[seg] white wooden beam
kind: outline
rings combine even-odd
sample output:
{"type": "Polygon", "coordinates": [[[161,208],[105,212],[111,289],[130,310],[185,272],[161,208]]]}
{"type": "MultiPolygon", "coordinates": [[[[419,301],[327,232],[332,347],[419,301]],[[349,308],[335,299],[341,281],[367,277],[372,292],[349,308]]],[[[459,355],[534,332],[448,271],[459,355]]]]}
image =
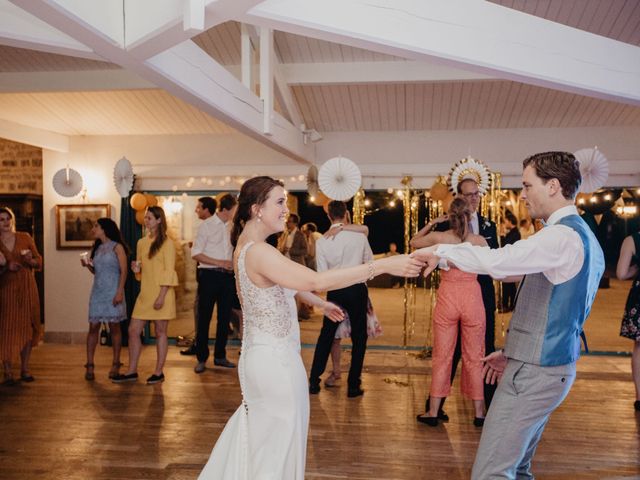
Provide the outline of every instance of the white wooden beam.
{"type": "MultiPolygon", "coordinates": [[[[126,2],[128,14],[127,19],[128,30],[136,33],[127,40],[127,47],[133,56],[142,59],[147,59],[191,38],[199,32],[185,29],[183,23],[183,0],[164,0],[164,9],[156,13],[156,0],[137,0],[133,2],[126,2]]],[[[205,9],[204,14],[203,31],[214,26],[242,15],[263,0],[204,0],[205,9]]]]}
{"type": "Polygon", "coordinates": [[[253,66],[253,50],[249,30],[247,24],[241,24],[241,80],[244,86],[253,92],[253,76],[252,72],[253,66]]]}
{"type": "Polygon", "coordinates": [[[447,65],[468,69],[493,76],[594,97],[640,105],[640,48],[579,30],[488,2],[475,0],[432,0],[428,2],[412,0],[326,0],[319,2],[312,0],[266,0],[250,10],[241,20],[248,23],[416,60],[435,59],[447,65]]]}
{"type": "Polygon", "coordinates": [[[388,62],[357,62],[319,63],[307,64],[303,63],[281,64],[280,68],[286,83],[290,85],[320,85],[343,84],[390,83],[461,81],[494,79],[494,77],[431,63],[416,61],[390,61],[388,62]]]}
{"type": "Polygon", "coordinates": [[[0,72],[0,93],[49,92],[98,91],[144,89],[158,88],[154,84],[129,71],[120,69],[109,69],[107,70],[90,70],[55,72],[0,72]]]}
{"type": "Polygon", "coordinates": [[[263,27],[260,31],[260,97],[263,103],[263,132],[267,135],[271,135],[273,130],[272,123],[273,123],[274,91],[273,58],[274,60],[273,39],[273,30],[263,27]]]}
{"type": "Polygon", "coordinates": [[[263,111],[261,101],[225,69],[191,41],[184,42],[146,61],[142,61],[112,42],[94,28],[78,21],[76,17],[49,4],[49,0],[11,0],[17,5],[89,47],[105,59],[122,66],[174,95],[268,146],[303,163],[313,162],[314,150],[305,145],[300,130],[277,113],[273,113],[273,131],[271,136],[263,135],[263,111]]]}
{"type": "Polygon", "coordinates": [[[68,35],[52,27],[38,18],[5,0],[0,0],[0,44],[58,54],[98,60],[104,60],[89,48],[68,35]]]}
{"type": "Polygon", "coordinates": [[[37,128],[27,126],[6,120],[0,118],[0,137],[6,139],[46,149],[62,152],[69,152],[69,137],[61,134],[37,128]]]}
{"type": "Polygon", "coordinates": [[[205,22],[205,0],[184,0],[183,30],[190,35],[195,35],[204,30],[205,22]]]}

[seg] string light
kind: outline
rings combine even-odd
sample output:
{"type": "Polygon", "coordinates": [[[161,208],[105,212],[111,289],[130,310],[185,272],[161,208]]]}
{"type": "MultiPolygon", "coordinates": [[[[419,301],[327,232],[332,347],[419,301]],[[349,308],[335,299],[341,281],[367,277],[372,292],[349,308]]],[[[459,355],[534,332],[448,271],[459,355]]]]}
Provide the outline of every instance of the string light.
{"type": "Polygon", "coordinates": [[[611,200],[611,196],[610,194],[606,194],[604,197],[604,200],[609,201],[611,200]]]}
{"type": "Polygon", "coordinates": [[[369,199],[365,199],[364,201],[364,205],[367,207],[369,207],[371,205],[371,201],[369,199]]]}
{"type": "Polygon", "coordinates": [[[585,199],[583,198],[579,198],[577,202],[580,205],[584,205],[585,203],[585,199]]]}
{"type": "Polygon", "coordinates": [[[300,181],[304,181],[305,179],[305,175],[301,174],[298,176],[298,180],[300,181]]]}
{"type": "Polygon", "coordinates": [[[388,188],[387,189],[387,193],[392,194],[394,193],[394,189],[390,187],[388,188]]]}
{"type": "Polygon", "coordinates": [[[593,196],[595,197],[591,197],[590,199],[590,203],[594,203],[593,204],[597,203],[597,197],[593,196]]]}
{"type": "Polygon", "coordinates": [[[389,201],[389,205],[390,207],[394,207],[396,206],[396,202],[394,200],[390,200],[392,201],[389,201]]]}
{"type": "Polygon", "coordinates": [[[396,192],[396,196],[401,199],[403,198],[404,194],[405,193],[401,190],[397,190],[396,192]]]}

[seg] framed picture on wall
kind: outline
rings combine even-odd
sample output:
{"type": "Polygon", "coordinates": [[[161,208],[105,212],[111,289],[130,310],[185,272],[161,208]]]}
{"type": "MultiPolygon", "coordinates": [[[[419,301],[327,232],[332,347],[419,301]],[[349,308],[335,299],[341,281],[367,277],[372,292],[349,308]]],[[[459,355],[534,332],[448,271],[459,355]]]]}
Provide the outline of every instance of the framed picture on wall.
{"type": "Polygon", "coordinates": [[[56,245],[57,249],[85,249],[92,247],[94,240],[91,231],[97,219],[103,217],[110,217],[111,206],[108,204],[83,204],[81,205],[56,205],[56,245]]]}

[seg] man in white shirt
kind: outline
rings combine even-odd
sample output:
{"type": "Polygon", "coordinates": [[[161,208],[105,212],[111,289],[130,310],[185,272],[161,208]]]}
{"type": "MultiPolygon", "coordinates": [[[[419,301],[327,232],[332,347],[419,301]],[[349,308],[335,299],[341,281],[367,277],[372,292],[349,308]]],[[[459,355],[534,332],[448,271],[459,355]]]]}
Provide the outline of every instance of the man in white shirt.
{"type": "MultiPolygon", "coordinates": [[[[343,289],[328,291],[327,300],[340,306],[347,312],[351,325],[352,352],[351,365],[348,378],[348,397],[352,398],[363,395],[364,391],[361,387],[361,376],[366,348],[367,336],[366,322],[368,291],[365,283],[359,283],[343,289]]],[[[373,255],[366,236],[360,233],[343,230],[330,239],[320,238],[316,243],[316,260],[318,272],[334,269],[360,265],[373,260],[373,255]]],[[[324,372],[331,350],[338,324],[325,317],[318,339],[311,369],[309,392],[314,395],[320,391],[320,377],[324,372]]],[[[328,216],[332,223],[331,229],[348,222],[346,203],[339,201],[331,201],[328,206],[328,216]]]]}
{"type": "Polygon", "coordinates": [[[490,275],[498,279],[521,280],[504,350],[491,353],[485,359],[484,373],[488,383],[500,382],[486,419],[472,472],[472,480],[532,478],[531,461],[550,415],[563,401],[575,380],[576,362],[580,353],[580,334],[591,309],[604,268],[603,252],[587,224],[580,218],[574,205],[574,200],[581,182],[579,164],[570,152],[546,152],[524,159],[522,197],[532,218],[542,219],[547,226],[527,239],[499,249],[472,246],[468,243],[453,245],[437,245],[418,250],[412,254],[428,263],[426,274],[439,265],[445,269],[453,266],[468,272],[490,275]]]}
{"type": "MultiPolygon", "coordinates": [[[[229,330],[229,324],[235,291],[235,282],[233,273],[232,256],[233,251],[230,241],[230,226],[237,204],[236,198],[228,193],[220,199],[218,211],[212,215],[203,214],[204,220],[199,228],[192,249],[192,258],[198,262],[198,325],[196,335],[197,366],[193,369],[197,373],[202,373],[205,369],[206,360],[209,356],[208,340],[210,323],[214,307],[217,302],[217,322],[214,353],[214,365],[231,368],[236,366],[226,358],[226,346],[229,330]]],[[[199,201],[198,209],[211,211],[211,207],[215,211],[215,200],[204,196],[199,201]]]]}

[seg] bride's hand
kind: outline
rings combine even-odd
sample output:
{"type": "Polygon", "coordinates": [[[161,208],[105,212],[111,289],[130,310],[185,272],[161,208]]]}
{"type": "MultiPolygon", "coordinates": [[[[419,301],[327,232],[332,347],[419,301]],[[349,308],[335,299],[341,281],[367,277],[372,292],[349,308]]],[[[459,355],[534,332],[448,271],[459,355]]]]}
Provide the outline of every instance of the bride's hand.
{"type": "Polygon", "coordinates": [[[341,322],[344,318],[344,313],[342,309],[338,306],[330,302],[325,302],[322,308],[324,316],[328,318],[334,322],[341,322]]]}
{"type": "Polygon", "coordinates": [[[383,262],[384,270],[385,272],[395,276],[410,277],[415,277],[419,275],[425,264],[422,260],[410,256],[405,254],[406,255],[397,255],[378,260],[378,262],[383,262]]]}
{"type": "Polygon", "coordinates": [[[430,273],[437,267],[439,262],[439,258],[434,253],[438,245],[433,246],[427,247],[416,250],[411,254],[411,256],[420,260],[426,262],[426,268],[424,272],[425,277],[430,273]]]}

